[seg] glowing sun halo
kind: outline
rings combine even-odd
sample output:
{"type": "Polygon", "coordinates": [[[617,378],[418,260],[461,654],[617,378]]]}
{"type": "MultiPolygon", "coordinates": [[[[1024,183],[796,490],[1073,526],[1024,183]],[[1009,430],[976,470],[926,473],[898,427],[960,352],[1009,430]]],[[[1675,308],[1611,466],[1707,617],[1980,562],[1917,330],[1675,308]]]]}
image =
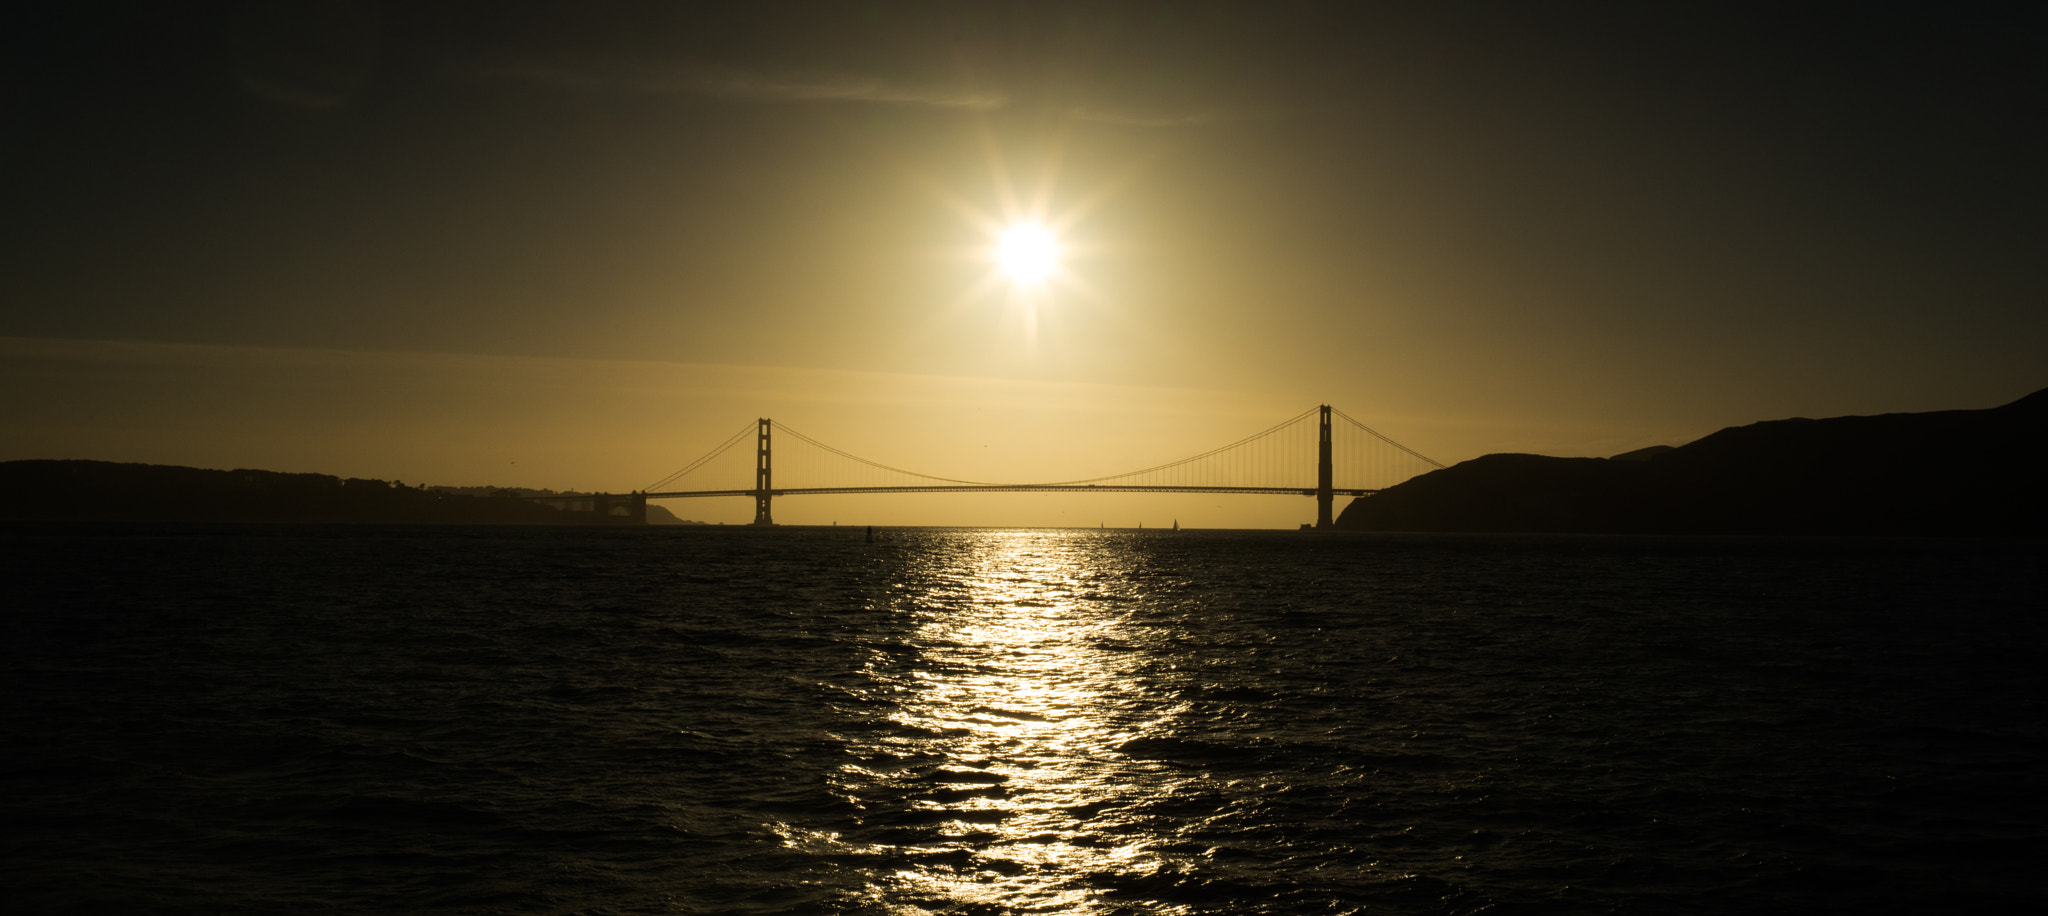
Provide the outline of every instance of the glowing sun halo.
{"type": "Polygon", "coordinates": [[[1045,279],[1057,266],[1059,255],[1059,246],[1049,231],[1040,225],[1027,223],[1012,226],[1003,232],[998,244],[997,255],[1004,272],[1015,282],[1033,284],[1045,279]]]}

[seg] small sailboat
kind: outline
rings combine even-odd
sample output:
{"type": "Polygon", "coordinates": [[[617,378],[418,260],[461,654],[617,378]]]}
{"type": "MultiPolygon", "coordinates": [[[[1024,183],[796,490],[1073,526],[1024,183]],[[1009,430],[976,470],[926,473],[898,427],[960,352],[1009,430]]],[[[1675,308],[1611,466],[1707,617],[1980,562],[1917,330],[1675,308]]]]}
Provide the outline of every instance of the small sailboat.
{"type": "Polygon", "coordinates": [[[1178,523],[1176,518],[1173,523],[1172,530],[1176,532],[1180,530],[1178,523]]]}

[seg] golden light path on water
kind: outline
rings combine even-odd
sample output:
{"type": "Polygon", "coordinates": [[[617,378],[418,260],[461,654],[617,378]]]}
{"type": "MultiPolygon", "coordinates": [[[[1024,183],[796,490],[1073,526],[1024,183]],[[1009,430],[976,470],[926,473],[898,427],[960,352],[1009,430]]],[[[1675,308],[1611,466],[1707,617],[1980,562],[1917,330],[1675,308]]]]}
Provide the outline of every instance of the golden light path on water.
{"type": "MultiPolygon", "coordinates": [[[[1061,554],[1073,546],[1022,533],[999,541],[981,560],[968,605],[929,621],[918,634],[921,644],[941,648],[935,661],[948,662],[937,672],[923,675],[922,700],[905,706],[902,714],[934,729],[964,731],[960,749],[989,759],[991,774],[1006,777],[1004,797],[974,799],[968,812],[996,810],[1009,815],[993,827],[1007,840],[1006,859],[1033,866],[1010,876],[946,876],[927,871],[899,872],[900,879],[935,883],[955,899],[993,902],[1024,899],[1083,912],[1089,901],[1066,880],[1078,874],[1142,867],[1143,850],[1135,847],[1098,847],[1076,832],[1073,810],[1107,802],[1115,787],[1101,763],[1119,737],[1105,720],[1110,692],[1117,687],[1116,658],[1091,646],[1117,624],[1079,605],[1082,569],[1061,554]]],[[[963,834],[988,829],[962,820],[954,823],[963,834]]]]}
{"type": "MultiPolygon", "coordinates": [[[[1102,544],[1053,532],[1019,531],[976,538],[931,579],[923,594],[905,595],[921,622],[911,639],[923,652],[916,670],[899,680],[895,721],[907,734],[940,736],[901,741],[894,754],[942,754],[945,759],[907,803],[914,820],[929,819],[932,829],[879,891],[906,913],[921,911],[905,899],[999,906],[1010,910],[1073,913],[1100,912],[1086,876],[1151,874],[1160,865],[1144,843],[1104,836],[1098,829],[1105,815],[1159,789],[1140,774],[1154,766],[1118,754],[1116,746],[1137,736],[1147,717],[1119,700],[1131,695],[1131,640],[1123,618],[1129,598],[1102,583],[1127,580],[1126,571],[1099,568],[1117,555],[1102,544]]],[[[850,766],[842,772],[844,790],[855,797],[893,775],[850,766]]]]}

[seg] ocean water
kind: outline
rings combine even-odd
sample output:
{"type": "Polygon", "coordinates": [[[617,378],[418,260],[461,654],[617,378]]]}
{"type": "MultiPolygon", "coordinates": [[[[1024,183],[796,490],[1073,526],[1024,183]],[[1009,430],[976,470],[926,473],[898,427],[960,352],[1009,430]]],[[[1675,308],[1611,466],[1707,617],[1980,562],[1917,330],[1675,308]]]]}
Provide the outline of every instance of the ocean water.
{"type": "Polygon", "coordinates": [[[2041,863],[2048,860],[2048,546],[2041,542],[1336,535],[1286,532],[905,529],[901,530],[722,528],[14,527],[0,529],[8,582],[0,627],[0,888],[7,913],[733,913],[752,914],[1639,913],[2023,911],[2048,900],[2041,863]]]}

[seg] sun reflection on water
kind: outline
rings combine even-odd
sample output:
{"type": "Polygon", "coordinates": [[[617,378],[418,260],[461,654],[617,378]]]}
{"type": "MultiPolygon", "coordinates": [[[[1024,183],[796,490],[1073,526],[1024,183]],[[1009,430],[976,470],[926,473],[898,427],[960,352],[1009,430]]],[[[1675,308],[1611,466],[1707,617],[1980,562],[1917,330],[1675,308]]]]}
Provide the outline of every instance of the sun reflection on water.
{"type": "Polygon", "coordinates": [[[843,770],[841,788],[851,796],[903,793],[898,819],[925,827],[906,832],[886,896],[1053,912],[1097,912],[1086,875],[1148,873],[1155,866],[1146,845],[1121,839],[1102,828],[1145,786],[1129,778],[1140,765],[1115,751],[1142,723],[1129,704],[1129,654],[1119,602],[1097,590],[1097,582],[1114,577],[1098,542],[1091,547],[1055,531],[978,537],[952,568],[938,571],[932,589],[911,598],[921,619],[912,641],[923,650],[916,670],[900,680],[894,723],[905,736],[872,750],[927,762],[892,775],[857,766],[843,770]]]}

